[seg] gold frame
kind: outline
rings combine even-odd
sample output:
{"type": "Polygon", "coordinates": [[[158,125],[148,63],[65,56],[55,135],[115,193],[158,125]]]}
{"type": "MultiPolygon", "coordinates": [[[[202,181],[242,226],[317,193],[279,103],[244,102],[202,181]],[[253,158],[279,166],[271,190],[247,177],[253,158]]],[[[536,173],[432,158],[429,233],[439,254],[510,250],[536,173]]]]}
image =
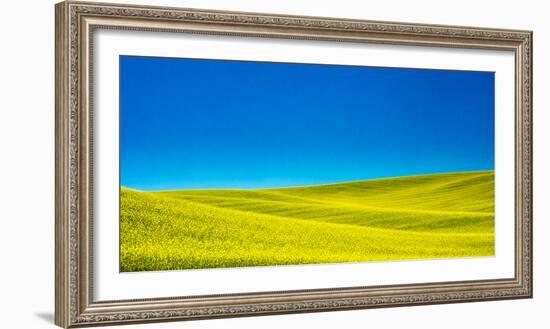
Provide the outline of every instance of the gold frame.
{"type": "Polygon", "coordinates": [[[56,120],[56,180],[55,323],[64,328],[97,325],[134,323],[325,311],[522,298],[532,298],[532,31],[526,31],[386,22],[217,11],[65,1],[56,5],[56,120]],[[90,95],[92,91],[91,62],[92,33],[100,28],[220,34],[226,35],[361,42],[450,47],[511,50],[515,53],[516,179],[516,209],[515,278],[473,281],[310,290],[160,299],[93,302],[91,291],[91,271],[92,179],[93,171],[91,123],[92,107],[90,95]]]}

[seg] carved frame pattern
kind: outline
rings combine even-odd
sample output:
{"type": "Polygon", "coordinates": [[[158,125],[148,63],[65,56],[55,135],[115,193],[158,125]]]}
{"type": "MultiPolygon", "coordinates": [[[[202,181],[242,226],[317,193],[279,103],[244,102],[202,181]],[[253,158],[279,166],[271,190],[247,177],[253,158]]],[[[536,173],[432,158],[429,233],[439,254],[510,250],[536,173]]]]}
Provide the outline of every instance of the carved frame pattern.
{"type": "Polygon", "coordinates": [[[135,6],[66,1],[56,5],[56,306],[55,323],[62,327],[211,318],[384,307],[505,299],[532,298],[532,32],[509,30],[323,18],[135,6]],[[243,294],[205,297],[103,302],[93,302],[91,296],[91,246],[90,229],[92,225],[91,192],[93,157],[91,145],[91,101],[89,96],[93,91],[90,68],[92,64],[90,52],[93,31],[99,28],[225,34],[229,35],[417,45],[514,50],[516,58],[516,276],[512,279],[375,287],[361,287],[270,293],[243,294]]]}

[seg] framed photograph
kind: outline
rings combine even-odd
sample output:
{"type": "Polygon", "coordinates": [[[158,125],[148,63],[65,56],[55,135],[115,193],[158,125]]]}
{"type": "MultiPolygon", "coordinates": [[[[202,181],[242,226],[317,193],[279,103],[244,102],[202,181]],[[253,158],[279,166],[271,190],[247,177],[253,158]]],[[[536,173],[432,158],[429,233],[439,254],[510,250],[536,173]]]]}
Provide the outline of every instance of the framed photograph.
{"type": "Polygon", "coordinates": [[[525,298],[532,295],[532,32],[526,31],[322,18],[64,1],[56,6],[56,324],[63,327],[183,320],[525,298]]]}

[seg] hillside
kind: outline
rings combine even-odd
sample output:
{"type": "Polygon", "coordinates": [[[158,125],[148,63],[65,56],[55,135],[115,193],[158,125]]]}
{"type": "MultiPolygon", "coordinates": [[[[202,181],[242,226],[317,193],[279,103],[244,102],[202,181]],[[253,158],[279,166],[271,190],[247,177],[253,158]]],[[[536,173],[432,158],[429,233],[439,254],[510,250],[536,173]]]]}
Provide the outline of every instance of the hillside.
{"type": "Polygon", "coordinates": [[[121,189],[121,271],[131,271],[321,263],[483,256],[494,255],[494,172],[479,172],[426,175],[291,188],[251,190],[200,190],[144,192],[121,189]]]}

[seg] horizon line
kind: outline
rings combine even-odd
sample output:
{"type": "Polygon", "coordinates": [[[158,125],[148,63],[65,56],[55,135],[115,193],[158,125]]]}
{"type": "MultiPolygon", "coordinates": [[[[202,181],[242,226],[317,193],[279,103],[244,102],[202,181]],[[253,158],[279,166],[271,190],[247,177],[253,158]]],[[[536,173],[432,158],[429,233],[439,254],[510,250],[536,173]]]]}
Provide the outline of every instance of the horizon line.
{"type": "Polygon", "coordinates": [[[369,179],[362,179],[329,183],[302,185],[279,187],[244,188],[207,188],[175,189],[153,190],[143,190],[125,186],[121,184],[119,185],[119,189],[127,189],[142,192],[165,192],[188,191],[232,191],[230,190],[249,191],[276,190],[313,187],[322,186],[327,186],[343,184],[382,180],[404,178],[420,176],[428,176],[443,175],[454,174],[477,173],[495,172],[494,168],[489,170],[460,171],[419,174],[393,176],[381,177],[369,179]]]}

